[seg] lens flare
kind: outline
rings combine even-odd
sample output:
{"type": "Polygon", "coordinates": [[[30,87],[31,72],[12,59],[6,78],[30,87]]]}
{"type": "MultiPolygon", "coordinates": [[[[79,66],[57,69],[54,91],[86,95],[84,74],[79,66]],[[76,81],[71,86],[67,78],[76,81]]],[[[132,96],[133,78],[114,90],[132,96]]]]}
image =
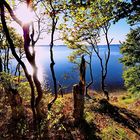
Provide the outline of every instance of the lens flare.
{"type": "Polygon", "coordinates": [[[29,23],[33,20],[34,14],[32,10],[28,7],[27,6],[27,5],[22,3],[22,4],[19,5],[15,11],[16,16],[20,19],[18,20],[21,20],[23,24],[25,24],[29,23]]]}

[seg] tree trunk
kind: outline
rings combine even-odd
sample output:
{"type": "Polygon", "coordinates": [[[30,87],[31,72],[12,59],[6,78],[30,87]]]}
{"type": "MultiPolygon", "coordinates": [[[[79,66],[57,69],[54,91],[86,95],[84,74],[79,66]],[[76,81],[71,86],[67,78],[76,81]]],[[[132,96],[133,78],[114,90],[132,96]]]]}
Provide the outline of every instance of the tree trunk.
{"type": "Polygon", "coordinates": [[[6,71],[6,56],[7,50],[6,52],[6,47],[4,45],[4,54],[3,67],[5,73],[6,71]]]}
{"type": "MultiPolygon", "coordinates": [[[[40,81],[39,81],[37,76],[38,70],[35,60],[35,54],[34,45],[35,45],[33,42],[32,46],[33,52],[31,53],[29,49],[30,45],[30,40],[31,42],[30,35],[30,24],[27,24],[23,26],[24,40],[24,48],[26,56],[27,59],[31,66],[33,70],[33,80],[35,87],[37,91],[38,96],[37,97],[35,103],[36,114],[39,119],[44,115],[41,112],[40,108],[40,104],[43,94],[43,93],[40,81]]],[[[35,95],[32,95],[32,98],[35,98],[35,95]]]]}
{"type": "Polygon", "coordinates": [[[79,121],[83,119],[84,111],[84,100],[85,84],[85,71],[86,69],[84,56],[82,56],[80,68],[80,79],[79,84],[74,85],[73,88],[74,105],[73,117],[75,118],[75,122],[78,122],[76,123],[81,122],[79,121]]]}
{"type": "Polygon", "coordinates": [[[93,84],[93,80],[92,67],[92,54],[91,52],[89,65],[90,75],[91,81],[86,85],[85,94],[87,97],[91,98],[88,94],[88,88],[93,84]]]}
{"type": "Polygon", "coordinates": [[[0,56],[0,72],[4,71],[3,70],[2,64],[2,60],[0,56]]]}
{"type": "Polygon", "coordinates": [[[6,67],[8,74],[10,72],[9,65],[9,47],[7,47],[7,51],[6,55],[7,53],[6,58],[6,67]]]}
{"type": "Polygon", "coordinates": [[[7,25],[5,19],[4,5],[3,3],[7,4],[5,5],[8,7],[6,7],[8,10],[9,11],[12,13],[11,9],[10,9],[9,5],[7,5],[8,4],[4,2],[6,1],[0,1],[1,14],[1,18],[2,24],[6,37],[7,40],[9,44],[9,46],[13,55],[18,62],[22,67],[24,71],[26,77],[29,83],[31,90],[31,107],[33,112],[33,116],[34,120],[36,118],[34,106],[35,98],[34,84],[32,78],[30,74],[29,76],[29,74],[26,67],[24,63],[19,57],[16,52],[15,47],[13,41],[10,36],[9,31],[7,27],[7,25]]]}
{"type": "Polygon", "coordinates": [[[38,96],[37,96],[35,104],[37,116],[38,118],[42,118],[44,116],[41,111],[40,108],[40,103],[42,99],[43,93],[41,84],[39,80],[38,79],[37,74],[38,68],[37,70],[36,64],[34,64],[35,68],[34,69],[33,78],[37,92],[38,96]]]}
{"type": "Polygon", "coordinates": [[[53,100],[48,104],[48,110],[52,109],[51,108],[51,107],[57,98],[58,91],[57,90],[57,81],[55,72],[54,67],[55,64],[54,59],[53,53],[54,41],[54,35],[56,27],[57,21],[56,15],[55,14],[55,10],[52,4],[52,1],[50,1],[50,5],[52,9],[53,13],[53,16],[51,17],[52,19],[52,27],[51,36],[50,51],[50,57],[51,61],[50,68],[52,76],[54,88],[54,92],[55,96],[53,100]]]}
{"type": "Polygon", "coordinates": [[[73,90],[74,104],[74,108],[73,117],[74,117],[76,122],[81,121],[79,120],[83,119],[84,109],[84,95],[83,91],[81,87],[81,85],[77,84],[73,86],[73,90]]]}
{"type": "MultiPolygon", "coordinates": [[[[4,71],[3,70],[3,65],[2,62],[3,64],[2,59],[2,55],[1,48],[0,49],[0,72],[4,71]]],[[[2,43],[0,41],[0,48],[1,46],[2,48],[2,43]]]]}

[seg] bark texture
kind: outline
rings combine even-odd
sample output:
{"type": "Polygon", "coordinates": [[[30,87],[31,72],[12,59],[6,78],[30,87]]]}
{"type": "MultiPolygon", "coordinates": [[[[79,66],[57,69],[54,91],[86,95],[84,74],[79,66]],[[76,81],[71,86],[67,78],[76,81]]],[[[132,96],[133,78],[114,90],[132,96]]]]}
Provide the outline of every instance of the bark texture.
{"type": "Polygon", "coordinates": [[[74,105],[73,117],[74,117],[76,122],[78,122],[83,119],[84,111],[84,100],[85,84],[85,73],[86,69],[84,56],[83,55],[81,59],[80,70],[80,79],[79,84],[74,85],[73,88],[74,105]]]}
{"type": "Polygon", "coordinates": [[[12,17],[14,17],[13,20],[14,18],[16,22],[16,19],[18,23],[19,21],[19,25],[22,25],[20,21],[16,18],[12,10],[8,4],[3,0],[1,2],[0,0],[1,15],[1,19],[4,32],[5,32],[6,38],[8,42],[10,48],[13,55],[17,61],[22,67],[24,71],[26,77],[29,83],[31,90],[31,97],[32,95],[31,102],[31,106],[33,113],[34,119],[35,117],[34,101],[35,100],[34,97],[35,97],[34,94],[35,96],[34,84],[31,76],[28,72],[26,67],[24,63],[19,57],[16,52],[14,43],[13,42],[13,41],[10,36],[8,28],[6,23],[5,18],[4,6],[6,7],[12,17]]]}

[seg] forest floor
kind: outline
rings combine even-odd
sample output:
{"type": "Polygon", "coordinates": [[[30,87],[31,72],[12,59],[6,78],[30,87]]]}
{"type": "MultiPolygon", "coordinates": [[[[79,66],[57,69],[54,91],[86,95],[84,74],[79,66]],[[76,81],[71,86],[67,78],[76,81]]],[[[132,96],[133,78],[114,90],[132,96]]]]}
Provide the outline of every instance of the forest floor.
{"type": "Polygon", "coordinates": [[[43,99],[42,104],[42,110],[46,115],[37,127],[35,132],[32,123],[32,112],[29,105],[29,102],[24,102],[25,108],[25,119],[19,120],[11,120],[11,114],[10,107],[7,102],[6,98],[4,99],[0,98],[0,140],[33,140],[31,139],[44,140],[92,140],[140,140],[140,98],[136,97],[135,98],[133,94],[129,94],[125,91],[120,90],[110,93],[110,101],[106,100],[101,93],[98,93],[94,91],[90,91],[89,94],[91,98],[90,99],[85,97],[85,102],[84,119],[78,124],[74,124],[73,111],[73,94],[66,94],[62,97],[60,95],[52,107],[50,112],[47,109],[47,104],[53,96],[46,94],[43,99]]]}

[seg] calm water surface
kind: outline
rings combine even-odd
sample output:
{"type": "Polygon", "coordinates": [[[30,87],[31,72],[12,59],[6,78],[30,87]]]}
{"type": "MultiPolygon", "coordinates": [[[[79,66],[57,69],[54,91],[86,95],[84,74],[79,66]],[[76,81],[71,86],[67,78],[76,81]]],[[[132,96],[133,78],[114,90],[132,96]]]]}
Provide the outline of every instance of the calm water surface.
{"type": "MultiPolygon", "coordinates": [[[[68,57],[72,51],[65,46],[55,46],[54,49],[55,71],[58,84],[59,83],[63,86],[67,87],[66,90],[69,91],[71,90],[72,85],[78,82],[79,78],[79,71],[73,68],[77,66],[76,65],[70,62],[69,63],[68,57]]],[[[110,59],[108,65],[108,73],[106,79],[106,83],[109,89],[112,89],[123,88],[123,80],[122,78],[123,66],[120,62],[119,64],[119,57],[120,59],[122,55],[120,54],[119,45],[112,45],[111,48],[111,52],[110,59]]],[[[42,83],[45,80],[48,84],[51,88],[52,86],[53,88],[52,79],[50,68],[50,56],[49,47],[47,46],[36,46],[36,59],[39,70],[38,76],[41,81],[42,79],[42,83]]],[[[94,83],[92,87],[91,88],[96,90],[100,90],[101,73],[101,69],[99,61],[95,53],[93,55],[93,60],[92,64],[93,72],[94,83]]],[[[103,57],[105,55],[106,49],[107,46],[100,46],[100,55],[103,57]]],[[[86,76],[86,80],[87,82],[90,81],[89,70],[87,66],[86,76]]],[[[32,71],[27,62],[28,68],[30,72],[32,71]]]]}

